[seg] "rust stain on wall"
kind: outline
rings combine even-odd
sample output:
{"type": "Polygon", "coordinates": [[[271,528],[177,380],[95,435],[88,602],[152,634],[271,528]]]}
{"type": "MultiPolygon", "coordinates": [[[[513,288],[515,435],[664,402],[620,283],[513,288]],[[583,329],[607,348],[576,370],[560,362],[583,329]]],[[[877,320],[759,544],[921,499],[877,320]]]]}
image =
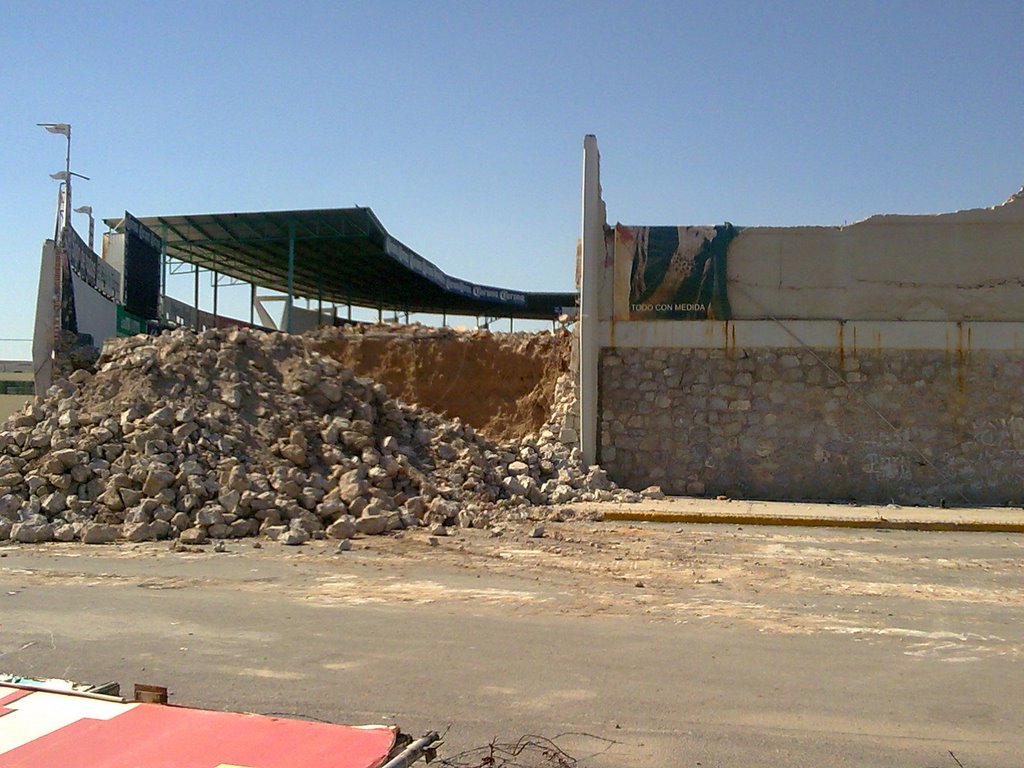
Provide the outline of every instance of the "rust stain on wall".
{"type": "MultiPolygon", "coordinates": [[[[965,378],[965,370],[967,359],[967,351],[964,344],[964,330],[962,322],[957,322],[956,372],[957,386],[957,392],[963,395],[966,389],[965,378]]],[[[968,346],[970,341],[970,330],[968,327],[968,346]]]]}

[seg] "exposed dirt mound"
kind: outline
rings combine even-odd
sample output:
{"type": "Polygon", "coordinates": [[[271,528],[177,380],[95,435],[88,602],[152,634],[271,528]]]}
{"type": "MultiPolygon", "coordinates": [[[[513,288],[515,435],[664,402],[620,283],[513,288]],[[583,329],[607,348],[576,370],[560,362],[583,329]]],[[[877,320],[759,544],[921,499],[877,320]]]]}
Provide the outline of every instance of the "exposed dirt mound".
{"type": "Polygon", "coordinates": [[[359,328],[329,329],[315,333],[310,347],[341,362],[357,374],[384,384],[391,396],[452,418],[457,417],[494,440],[517,439],[539,431],[551,414],[557,379],[569,369],[570,333],[492,333],[487,331],[463,332],[418,326],[372,326],[359,328]]]}

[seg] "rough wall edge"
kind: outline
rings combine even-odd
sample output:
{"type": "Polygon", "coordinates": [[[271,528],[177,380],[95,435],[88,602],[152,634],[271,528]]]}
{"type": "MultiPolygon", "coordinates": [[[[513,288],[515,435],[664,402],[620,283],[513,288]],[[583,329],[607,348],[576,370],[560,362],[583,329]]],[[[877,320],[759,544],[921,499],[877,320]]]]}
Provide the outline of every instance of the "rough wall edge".
{"type": "Polygon", "coordinates": [[[852,321],[802,320],[783,321],[761,320],[738,320],[734,321],[690,321],[680,322],[604,321],[600,327],[600,346],[609,348],[683,348],[731,350],[749,348],[793,348],[805,346],[818,349],[840,349],[851,354],[890,350],[942,350],[961,353],[986,350],[1024,351],[1024,322],[852,321]]]}
{"type": "Polygon", "coordinates": [[[579,409],[580,447],[584,462],[589,465],[595,463],[599,433],[598,392],[598,363],[601,333],[599,314],[600,285],[605,264],[605,211],[601,196],[599,155],[596,138],[588,134],[584,140],[584,161],[582,191],[581,274],[579,325],[579,409]]]}
{"type": "Polygon", "coordinates": [[[54,309],[54,297],[56,289],[56,248],[53,240],[46,240],[42,247],[32,347],[34,388],[36,393],[42,394],[52,385],[54,343],[56,319],[54,309]]]}

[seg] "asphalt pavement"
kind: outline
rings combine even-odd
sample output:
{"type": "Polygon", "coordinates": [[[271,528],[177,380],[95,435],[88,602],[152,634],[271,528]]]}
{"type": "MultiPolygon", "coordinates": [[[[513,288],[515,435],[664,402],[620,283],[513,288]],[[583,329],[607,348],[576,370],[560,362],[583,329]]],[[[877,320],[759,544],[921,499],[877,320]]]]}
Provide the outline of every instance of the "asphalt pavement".
{"type": "MultiPolygon", "coordinates": [[[[871,599],[833,587],[776,594],[755,579],[716,599],[715,586],[701,583],[699,600],[667,580],[652,610],[651,588],[574,573],[508,565],[527,543],[469,557],[474,540],[444,542],[432,549],[367,541],[345,555],[331,555],[325,542],[298,549],[233,543],[229,553],[167,551],[165,545],[102,548],[67,545],[0,546],[0,671],[92,681],[146,682],[170,686],[172,703],[290,715],[353,723],[397,723],[412,734],[450,727],[442,757],[495,740],[514,741],[526,733],[554,737],[585,766],[912,766],[932,768],[1024,765],[1024,710],[1018,703],[1023,686],[1024,610],[1015,587],[1015,559],[1024,539],[1012,534],[977,533],[964,536],[893,531],[880,536],[856,530],[815,531],[750,528],[721,537],[715,525],[685,529],[724,557],[755,545],[758,552],[812,551],[822,560],[858,551],[870,569],[857,583],[880,586],[871,599]],[[954,562],[960,552],[979,568],[940,568],[947,575],[914,585],[891,570],[892,557],[926,570],[946,556],[954,562]],[[587,609],[615,591],[628,608],[605,615],[587,609]],[[793,620],[758,622],[755,615],[774,611],[793,620]],[[897,584],[904,592],[887,594],[885,584],[897,584]],[[841,610],[843,619],[820,619],[841,610]]],[[[674,542],[680,528],[642,523],[636,536],[674,542]]],[[[587,533],[568,528],[585,552],[587,533]]]]}

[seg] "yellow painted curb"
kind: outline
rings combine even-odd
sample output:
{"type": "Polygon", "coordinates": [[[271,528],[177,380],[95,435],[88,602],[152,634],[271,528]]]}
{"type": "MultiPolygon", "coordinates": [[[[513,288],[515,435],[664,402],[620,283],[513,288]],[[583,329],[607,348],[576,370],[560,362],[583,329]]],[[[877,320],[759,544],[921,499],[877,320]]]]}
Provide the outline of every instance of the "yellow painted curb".
{"type": "Polygon", "coordinates": [[[963,532],[991,532],[1024,533],[1024,523],[1018,522],[943,521],[891,520],[884,518],[829,518],[800,516],[703,513],[684,513],[629,511],[604,511],[604,520],[671,523],[694,523],[775,526],[816,527],[963,532]]]}

